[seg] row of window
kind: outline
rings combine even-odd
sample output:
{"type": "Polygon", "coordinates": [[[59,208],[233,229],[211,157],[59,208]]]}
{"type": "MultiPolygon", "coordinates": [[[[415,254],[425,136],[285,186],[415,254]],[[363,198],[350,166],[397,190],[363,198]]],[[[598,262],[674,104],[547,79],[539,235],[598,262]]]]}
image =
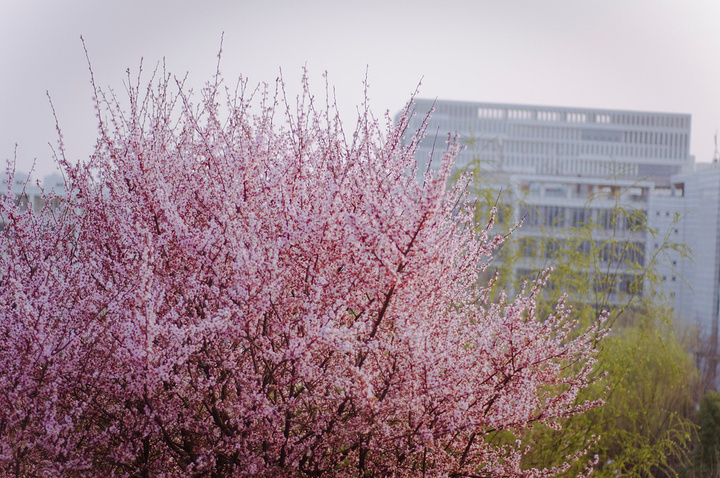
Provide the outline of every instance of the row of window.
{"type": "Polygon", "coordinates": [[[549,108],[515,105],[500,105],[456,102],[430,101],[417,100],[417,107],[423,113],[433,105],[436,115],[446,115],[455,117],[500,120],[523,121],[531,121],[535,120],[552,122],[613,124],[644,127],[665,128],[679,128],[688,129],[690,125],[690,116],[678,114],[662,114],[634,112],[586,110],[555,108],[549,108]]]}
{"type": "Polygon", "coordinates": [[[502,154],[511,154],[515,153],[554,156],[577,156],[584,155],[606,157],[634,157],[672,159],[685,159],[687,155],[688,140],[686,135],[654,134],[647,137],[630,138],[626,143],[606,142],[544,142],[507,139],[499,147],[496,140],[470,138],[465,140],[474,154],[483,155],[490,149],[501,149],[502,154]],[[657,141],[663,143],[646,143],[642,141],[657,141]]]}
{"type": "Polygon", "coordinates": [[[603,263],[623,264],[640,266],[644,266],[645,248],[644,243],[636,241],[611,241],[593,240],[575,241],[569,242],[565,239],[551,238],[520,237],[518,241],[520,254],[524,257],[535,259],[557,259],[559,251],[578,252],[585,256],[596,257],[603,263]]]}
{"type": "MultiPolygon", "coordinates": [[[[639,297],[643,297],[643,274],[625,273],[615,273],[599,274],[587,273],[584,277],[583,283],[590,285],[590,290],[594,293],[600,295],[617,295],[618,293],[632,295],[639,297]]],[[[528,268],[518,268],[516,271],[516,280],[520,283],[527,281],[531,281],[537,278],[541,272],[540,270],[528,268]]],[[[555,285],[551,277],[545,289],[552,289],[555,285]]],[[[561,286],[566,286],[566,284],[561,284],[561,286]]]]}
{"type": "MultiPolygon", "coordinates": [[[[664,175],[668,176],[679,172],[679,166],[658,165],[654,164],[646,165],[634,163],[620,163],[607,160],[584,159],[551,157],[538,157],[515,154],[498,155],[489,153],[476,157],[466,151],[457,160],[457,166],[462,167],[477,159],[486,166],[491,165],[496,168],[514,172],[522,172],[543,175],[579,175],[596,176],[605,178],[622,176],[640,178],[656,175],[664,175]]],[[[424,148],[419,157],[427,157],[430,152],[430,148],[424,148]]]]}
{"type": "Polygon", "coordinates": [[[544,227],[553,228],[578,227],[589,225],[605,230],[639,232],[644,231],[646,227],[646,214],[644,210],[624,209],[613,209],[570,207],[550,205],[542,205],[538,206],[526,205],[521,210],[520,215],[524,220],[523,225],[529,227],[544,227]]]}
{"type": "Polygon", "coordinates": [[[602,263],[607,264],[624,265],[630,267],[641,267],[645,265],[645,244],[637,241],[594,241],[590,240],[569,242],[563,239],[527,237],[520,237],[518,241],[518,249],[522,257],[541,261],[558,259],[560,250],[572,253],[578,253],[588,257],[596,257],[602,263]]]}
{"type": "MultiPolygon", "coordinates": [[[[663,128],[689,128],[690,119],[685,115],[661,115],[603,112],[580,112],[531,108],[496,107],[492,106],[479,106],[477,110],[477,119],[556,122],[583,123],[618,124],[632,126],[663,128]]],[[[469,116],[466,109],[472,107],[463,105],[438,105],[435,110],[454,116],[469,116]]]]}

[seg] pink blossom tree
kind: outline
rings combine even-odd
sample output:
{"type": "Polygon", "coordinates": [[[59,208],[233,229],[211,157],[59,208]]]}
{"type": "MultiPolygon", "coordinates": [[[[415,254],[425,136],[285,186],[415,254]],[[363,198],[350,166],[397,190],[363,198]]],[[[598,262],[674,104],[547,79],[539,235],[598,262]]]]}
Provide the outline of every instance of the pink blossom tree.
{"type": "Polygon", "coordinates": [[[61,143],[59,160],[69,183],[63,208],[21,212],[8,190],[0,206],[0,407],[0,473],[5,476],[552,476],[564,470],[522,469],[521,459],[532,447],[488,439],[495,431],[517,432],[537,422],[549,423],[599,404],[576,402],[577,392],[587,385],[598,327],[580,334],[561,303],[552,317],[536,317],[534,306],[539,284],[493,304],[487,300],[490,285],[477,282],[500,238],[490,236],[491,226],[476,227],[463,183],[448,189],[448,178],[458,146],[450,144],[438,169],[416,182],[414,155],[421,131],[405,146],[403,140],[410,108],[397,125],[383,126],[362,108],[354,134],[346,136],[333,106],[318,108],[306,85],[295,107],[287,106],[282,88],[249,92],[241,81],[238,93],[228,94],[218,77],[204,89],[198,104],[172,76],[162,73],[145,88],[129,81],[129,103],[122,107],[114,96],[95,87],[99,135],[93,156],[77,166],[64,159],[61,143]]]}

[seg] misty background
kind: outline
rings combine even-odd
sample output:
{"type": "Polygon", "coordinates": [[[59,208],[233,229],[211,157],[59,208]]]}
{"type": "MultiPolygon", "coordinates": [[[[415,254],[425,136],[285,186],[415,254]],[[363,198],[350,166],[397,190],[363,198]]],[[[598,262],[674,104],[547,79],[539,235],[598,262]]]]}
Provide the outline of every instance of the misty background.
{"type": "Polygon", "coordinates": [[[324,95],[323,71],[327,71],[345,121],[351,121],[363,96],[363,81],[367,72],[371,108],[378,115],[399,111],[422,80],[419,97],[461,100],[686,113],[692,114],[691,152],[699,163],[713,160],[715,132],[720,125],[720,2],[655,0],[584,2],[566,0],[532,1],[381,1],[345,2],[318,0],[300,1],[149,1],[127,0],[122,2],[1,0],[0,13],[0,160],[12,159],[17,144],[17,170],[28,171],[35,160],[36,178],[55,169],[49,144],[56,144],[55,124],[45,91],[51,93],[71,160],[84,159],[91,153],[96,133],[89,72],[79,35],[84,37],[98,86],[114,88],[121,96],[128,67],[134,78],[142,57],[146,79],[164,57],[168,70],[179,77],[189,72],[188,83],[197,89],[214,74],[222,32],[225,40],[221,71],[231,85],[242,74],[252,85],[262,82],[273,84],[281,69],[291,95],[297,94],[304,64],[309,70],[312,89],[321,100],[324,95]]]}

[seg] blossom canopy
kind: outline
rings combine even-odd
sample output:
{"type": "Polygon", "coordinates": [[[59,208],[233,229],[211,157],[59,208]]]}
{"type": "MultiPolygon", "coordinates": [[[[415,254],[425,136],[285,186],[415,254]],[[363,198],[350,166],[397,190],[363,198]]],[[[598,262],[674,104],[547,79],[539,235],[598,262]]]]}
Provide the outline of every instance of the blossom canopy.
{"type": "Polygon", "coordinates": [[[224,88],[219,75],[208,84],[197,101],[173,76],[158,71],[146,87],[128,80],[128,102],[123,106],[112,93],[95,88],[99,133],[94,155],[76,166],[63,157],[62,144],[59,160],[68,184],[61,208],[24,212],[9,189],[0,205],[0,370],[0,471],[3,475],[122,476],[551,476],[563,470],[524,469],[520,462],[528,448],[491,441],[492,431],[518,432],[535,422],[550,423],[598,404],[576,402],[577,392],[588,384],[597,329],[578,334],[561,301],[552,317],[535,317],[538,283],[516,296],[490,301],[489,285],[478,281],[501,237],[491,237],[491,225],[477,228],[465,189],[469,177],[447,187],[458,146],[450,142],[436,169],[416,178],[414,154],[423,130],[404,142],[410,105],[397,123],[377,121],[363,105],[353,134],[346,135],[333,105],[319,107],[307,86],[292,107],[282,88],[249,90],[242,80],[236,94],[224,88]]]}

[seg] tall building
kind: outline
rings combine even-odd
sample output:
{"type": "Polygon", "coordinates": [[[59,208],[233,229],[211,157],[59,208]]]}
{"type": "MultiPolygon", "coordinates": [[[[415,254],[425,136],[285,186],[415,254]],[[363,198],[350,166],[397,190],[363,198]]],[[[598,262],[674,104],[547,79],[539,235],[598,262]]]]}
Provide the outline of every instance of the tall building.
{"type": "Polygon", "coordinates": [[[685,317],[695,323],[700,324],[707,333],[715,336],[717,341],[720,300],[720,165],[715,163],[691,173],[680,174],[672,177],[672,181],[684,190],[682,209],[684,219],[680,227],[681,239],[693,252],[692,261],[684,261],[681,273],[690,286],[682,300],[682,307],[686,308],[685,317]]]}
{"type": "Polygon", "coordinates": [[[417,115],[412,118],[410,129],[415,130],[425,118],[424,113],[434,108],[425,140],[417,160],[423,161],[439,138],[441,143],[448,133],[458,134],[461,139],[476,147],[467,149],[459,158],[458,166],[462,167],[479,155],[488,170],[549,176],[618,177],[638,179],[648,179],[666,186],[670,176],[692,167],[693,161],[689,153],[691,115],[580,108],[572,108],[445,101],[416,100],[417,115]]]}
{"type": "Polygon", "coordinates": [[[416,155],[420,171],[424,171],[430,161],[438,161],[447,138],[456,138],[466,146],[456,162],[458,168],[472,167],[489,186],[503,191],[503,200],[510,205],[511,222],[524,219],[522,227],[516,231],[514,243],[521,257],[514,266],[519,274],[530,272],[538,265],[538,255],[552,264],[553,245],[548,233],[559,231],[558,240],[571,240],[572,228],[585,223],[595,224],[591,239],[575,245],[583,251],[594,254],[614,272],[609,283],[603,284],[615,298],[635,287],[638,294],[662,293],[674,308],[678,318],[708,334],[717,320],[720,267],[720,170],[694,171],[694,159],[689,153],[691,117],[685,114],[448,101],[419,100],[415,102],[416,115],[411,118],[408,130],[413,133],[427,120],[427,133],[416,155]],[[656,260],[660,286],[641,281],[637,269],[626,265],[633,263],[645,264],[656,260]],[[667,243],[685,244],[695,252],[692,260],[677,251],[666,248],[667,243]],[[425,114],[433,108],[430,120],[425,114]]]}

